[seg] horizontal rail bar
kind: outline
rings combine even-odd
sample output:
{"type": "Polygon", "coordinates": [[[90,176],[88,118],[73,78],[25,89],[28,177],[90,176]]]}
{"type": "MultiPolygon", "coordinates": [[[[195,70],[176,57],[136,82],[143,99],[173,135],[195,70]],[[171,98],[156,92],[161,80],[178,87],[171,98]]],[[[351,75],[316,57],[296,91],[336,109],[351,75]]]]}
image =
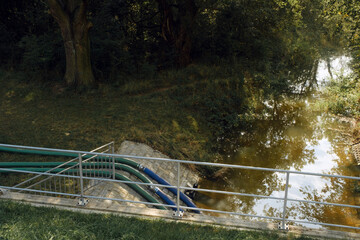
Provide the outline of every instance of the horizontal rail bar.
{"type": "Polygon", "coordinates": [[[139,201],[126,200],[124,199],[112,198],[100,197],[89,195],[74,194],[57,192],[40,190],[30,189],[19,188],[4,186],[0,186],[0,188],[12,190],[24,191],[33,192],[50,194],[59,195],[70,196],[77,197],[90,198],[95,199],[108,200],[124,202],[137,203],[146,205],[161,206],[172,208],[174,207],[173,205],[169,205],[160,203],[155,203],[139,201]]]}
{"type": "MultiPolygon", "coordinates": [[[[55,169],[60,168],[60,167],[72,162],[76,160],[77,159],[72,159],[68,161],[61,164],[60,165],[53,168],[47,171],[46,172],[46,173],[50,172],[55,169]]],[[[26,183],[36,179],[39,177],[40,177],[40,175],[36,175],[38,176],[35,176],[18,184],[13,187],[18,187],[26,183]]]]}
{"type": "Polygon", "coordinates": [[[244,196],[258,198],[264,198],[276,200],[284,200],[284,198],[268,196],[262,195],[250,194],[234,192],[224,191],[219,190],[215,190],[199,188],[181,187],[180,188],[180,189],[187,190],[199,191],[204,192],[209,192],[214,193],[225,194],[239,196],[244,196]]]}
{"type": "MultiPolygon", "coordinates": [[[[64,175],[57,173],[58,174],[54,173],[42,172],[37,172],[22,170],[7,168],[0,168],[0,172],[1,174],[1,170],[5,170],[11,172],[26,173],[30,174],[34,174],[50,176],[61,176],[69,178],[69,177],[72,178],[80,178],[77,176],[68,175],[64,175]]],[[[69,167],[70,168],[73,166],[69,167]]]]}
{"type": "MultiPolygon", "coordinates": [[[[197,208],[185,206],[180,206],[184,209],[191,210],[199,210],[205,212],[223,213],[225,214],[238,215],[252,217],[262,218],[276,220],[283,220],[282,218],[274,217],[261,216],[248,214],[244,214],[233,212],[224,211],[218,210],[207,209],[201,208],[197,208]]],[[[320,225],[336,227],[340,227],[354,229],[360,230],[360,227],[354,227],[345,225],[331,224],[327,223],[313,222],[301,220],[297,220],[293,219],[285,218],[286,221],[302,223],[309,224],[320,225]]]]}
{"type": "MultiPolygon", "coordinates": [[[[251,170],[276,172],[283,173],[314,176],[339,178],[356,180],[360,180],[360,177],[346,176],[329,174],[306,172],[278,169],[257,167],[237,165],[203,162],[183,160],[164,158],[147,157],[116,154],[101,152],[94,152],[97,150],[110,145],[112,143],[109,143],[89,152],[49,148],[44,148],[24,146],[18,145],[0,144],[0,146],[22,149],[39,150],[88,155],[95,155],[90,158],[93,158],[98,156],[113,157],[117,157],[133,159],[144,159],[189,164],[210,166],[231,168],[251,170]]],[[[355,227],[335,224],[289,219],[248,214],[210,209],[196,208],[181,206],[182,209],[197,210],[208,212],[221,213],[226,214],[244,216],[248,217],[290,221],[300,223],[336,227],[355,229],[360,229],[360,227],[355,227]]],[[[284,198],[260,195],[214,190],[197,188],[181,187],[180,185],[179,189],[218,193],[221,194],[228,194],[240,196],[245,196],[257,198],[264,198],[283,201],[286,199],[284,198]]],[[[91,177],[83,177],[84,179],[104,181],[152,186],[171,188],[175,189],[178,187],[158,184],[137,182],[91,177]]],[[[344,204],[333,203],[296,199],[285,198],[289,201],[335,206],[355,208],[359,209],[360,206],[344,204]]],[[[124,202],[141,203],[147,205],[172,207],[174,206],[164,204],[143,202],[119,199],[115,198],[108,198],[92,196],[85,196],[83,197],[98,199],[120,201],[124,202]]],[[[1,168],[4,170],[41,175],[53,176],[71,178],[81,178],[78,176],[64,175],[48,173],[49,172],[35,172],[1,168]]],[[[77,194],[71,194],[38,190],[17,188],[13,187],[0,186],[0,188],[11,189],[15,189],[32,192],[41,192],[45,193],[81,197],[77,194]]],[[[73,159],[68,162],[74,161],[73,159]]]]}
{"type": "MultiPolygon", "coordinates": [[[[281,218],[275,217],[262,216],[258,215],[244,214],[242,213],[225,211],[208,209],[196,208],[181,206],[179,207],[186,209],[187,209],[204,211],[218,213],[222,213],[227,214],[244,216],[253,217],[275,220],[281,220],[281,218]]],[[[153,203],[137,201],[127,200],[115,198],[100,197],[96,196],[88,195],[84,195],[81,197],[87,198],[106,200],[120,201],[125,202],[144,204],[157,206],[174,207],[173,205],[170,205],[158,203],[153,203]]],[[[8,189],[13,190],[20,190],[32,192],[37,192],[50,194],[54,194],[70,196],[80,197],[82,196],[79,194],[74,194],[60,193],[56,192],[39,190],[27,189],[11,187],[4,186],[0,186],[0,188],[8,189]]]]}
{"type": "Polygon", "coordinates": [[[360,209],[360,206],[355,205],[343,204],[334,203],[322,202],[307,200],[295,199],[291,199],[289,198],[287,199],[288,201],[297,202],[311,203],[316,204],[327,205],[343,207],[347,207],[360,209]]]}
{"type": "Polygon", "coordinates": [[[290,221],[300,223],[310,224],[326,226],[336,227],[352,229],[360,230],[360,227],[355,227],[346,225],[332,224],[328,223],[314,222],[307,221],[301,220],[285,219],[288,221],[290,221]]]}
{"type": "MultiPolygon", "coordinates": [[[[284,198],[276,197],[261,195],[241,193],[225,191],[206,189],[197,188],[183,187],[180,186],[179,189],[186,190],[191,190],[198,191],[215,193],[233,195],[244,196],[258,198],[264,198],[284,201],[284,198]]],[[[151,186],[170,188],[177,189],[177,186],[173,186],[151,183],[147,183],[132,181],[117,180],[105,178],[89,177],[83,176],[83,179],[92,180],[104,181],[108,182],[127,183],[140,185],[151,186]]],[[[288,198],[287,197],[288,201],[297,202],[311,203],[315,204],[328,205],[336,206],[353,208],[360,209],[360,206],[355,205],[343,204],[323,202],[295,199],[288,198]]],[[[38,174],[50,176],[54,176],[68,178],[75,178],[79,179],[81,176],[64,175],[53,173],[48,173],[34,172],[22,170],[10,169],[5,168],[1,168],[1,169],[14,172],[34,174],[38,174]]]]}
{"type": "MultiPolygon", "coordinates": [[[[160,184],[151,183],[137,182],[133,181],[117,180],[106,178],[93,177],[89,177],[83,176],[83,179],[90,180],[104,181],[120,183],[128,183],[141,185],[150,186],[155,186],[159,187],[172,188],[176,189],[177,188],[176,186],[172,186],[160,184]]],[[[36,172],[35,172],[23,170],[12,169],[4,168],[0,168],[0,170],[5,170],[8,171],[21,173],[36,174],[49,176],[58,177],[71,178],[80,179],[80,176],[72,175],[65,175],[57,173],[36,172]]],[[[68,169],[72,168],[73,167],[69,167],[68,169]]],[[[64,169],[62,172],[65,171],[64,169]]]]}
{"type": "MultiPolygon", "coordinates": [[[[217,210],[201,208],[197,208],[184,206],[180,206],[181,208],[191,210],[199,210],[205,212],[221,213],[222,214],[236,215],[248,217],[259,218],[274,220],[282,220],[282,218],[277,217],[259,216],[261,215],[246,214],[235,212],[217,210]]],[[[171,207],[175,206],[165,204],[157,203],[152,203],[139,201],[135,201],[115,198],[100,197],[89,195],[84,195],[83,197],[91,199],[109,200],[116,201],[134,203],[148,205],[158,206],[171,207]]],[[[300,223],[318,225],[336,227],[352,229],[360,230],[360,227],[354,227],[345,225],[333,224],[317,222],[313,222],[301,220],[298,220],[286,218],[285,220],[287,221],[300,223]]],[[[51,194],[78,197],[82,196],[79,194],[75,194],[63,193],[48,191],[28,189],[19,188],[3,186],[0,186],[0,188],[14,190],[21,190],[31,192],[35,192],[51,194]]]]}
{"type": "Polygon", "coordinates": [[[53,194],[67,196],[80,197],[80,195],[78,194],[65,193],[59,192],[53,192],[41,190],[33,189],[20,188],[16,187],[0,186],[0,188],[5,189],[13,190],[24,191],[30,192],[43,193],[53,194]]]}
{"type": "Polygon", "coordinates": [[[40,150],[57,152],[70,153],[82,154],[89,155],[96,155],[100,156],[113,157],[111,156],[117,157],[137,159],[141,159],[154,160],[172,162],[176,162],[188,164],[201,165],[232,168],[243,169],[251,170],[266,171],[297,174],[304,175],[341,178],[357,180],[360,180],[360,177],[347,176],[327,174],[315,173],[309,172],[305,172],[289,170],[278,169],[268,168],[257,167],[237,165],[225,164],[217,163],[203,162],[195,161],[183,160],[164,158],[159,158],[139,156],[123,155],[119,154],[103,153],[83,151],[69,150],[49,148],[24,146],[18,145],[0,144],[0,146],[13,148],[17,148],[33,150],[40,150]]]}
{"type": "MultiPolygon", "coordinates": [[[[61,167],[67,164],[77,160],[79,158],[77,157],[76,157],[53,168],[45,172],[49,172],[53,170],[61,167]]],[[[39,175],[37,176],[35,176],[14,186],[14,187],[18,187],[26,183],[36,179],[41,176],[39,175]]],[[[92,150],[89,152],[94,152],[103,148],[109,146],[115,142],[113,141],[111,142],[99,147],[92,150]]],[[[94,158],[96,158],[96,154],[88,159],[85,160],[88,161],[94,158]]],[[[35,186],[34,184],[27,188],[29,188],[35,186]]],[[[104,153],[106,152],[101,152],[104,153]]]]}
{"type": "Polygon", "coordinates": [[[274,220],[282,220],[282,218],[277,217],[259,216],[261,215],[246,214],[237,212],[233,212],[227,211],[217,210],[201,208],[197,208],[185,206],[181,206],[181,208],[191,210],[198,210],[204,212],[222,213],[223,214],[235,215],[249,217],[260,218],[274,220]]]}
{"type": "MultiPolygon", "coordinates": [[[[216,190],[207,189],[197,188],[184,187],[180,187],[180,189],[197,191],[224,194],[239,196],[244,196],[258,198],[264,198],[269,199],[285,201],[285,198],[262,195],[250,194],[233,192],[216,190]]],[[[343,204],[334,203],[322,202],[306,200],[295,199],[287,198],[288,201],[298,202],[311,203],[316,204],[329,205],[345,207],[356,208],[360,209],[360,206],[355,205],[343,204]]]]}
{"type": "Polygon", "coordinates": [[[139,201],[128,200],[115,198],[111,198],[101,197],[89,195],[85,195],[82,197],[94,199],[107,200],[115,201],[126,202],[140,204],[156,206],[161,206],[165,207],[174,208],[174,205],[171,205],[159,203],[155,203],[139,201]]]}
{"type": "MultiPolygon", "coordinates": [[[[56,175],[49,176],[45,179],[42,180],[27,187],[25,188],[31,188],[40,184],[48,180],[53,178],[54,177],[68,177],[68,175],[61,175],[61,173],[66,172],[66,171],[76,167],[76,166],[80,164],[76,164],[76,165],[68,167],[61,171],[57,173],[54,174],[56,175]]],[[[56,167],[52,169],[45,172],[45,173],[49,173],[53,170],[59,168],[57,167],[56,167]]],[[[42,175],[39,175],[34,177],[32,178],[39,177],[42,175]]],[[[77,159],[72,159],[74,160],[70,160],[73,161],[77,159]]],[[[20,187],[18,186],[13,186],[16,187],[20,187]]]]}

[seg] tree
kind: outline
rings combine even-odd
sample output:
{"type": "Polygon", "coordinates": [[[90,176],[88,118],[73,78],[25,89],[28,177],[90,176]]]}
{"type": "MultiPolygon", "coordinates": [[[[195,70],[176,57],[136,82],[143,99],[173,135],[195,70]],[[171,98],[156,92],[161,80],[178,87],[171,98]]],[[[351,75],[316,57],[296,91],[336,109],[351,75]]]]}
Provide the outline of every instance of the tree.
{"type": "Polygon", "coordinates": [[[198,9],[195,3],[195,0],[181,0],[174,4],[170,4],[168,0],[157,0],[160,13],[161,13],[161,24],[162,36],[166,41],[172,45],[174,45],[177,52],[176,62],[178,66],[184,66],[188,65],[191,61],[192,35],[192,30],[195,19],[198,9]]]}
{"type": "Polygon", "coordinates": [[[87,0],[48,0],[48,4],[52,15],[60,27],[65,49],[66,61],[66,70],[64,78],[67,84],[75,86],[91,86],[95,82],[91,66],[90,57],[90,42],[88,32],[92,26],[91,22],[87,20],[87,12],[88,4],[87,0]]]}

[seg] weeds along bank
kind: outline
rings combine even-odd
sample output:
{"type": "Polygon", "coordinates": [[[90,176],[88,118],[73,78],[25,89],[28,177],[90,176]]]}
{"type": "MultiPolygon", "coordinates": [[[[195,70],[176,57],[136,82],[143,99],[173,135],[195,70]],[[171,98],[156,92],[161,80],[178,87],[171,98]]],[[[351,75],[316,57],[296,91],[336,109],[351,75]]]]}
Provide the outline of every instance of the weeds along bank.
{"type": "Polygon", "coordinates": [[[354,73],[347,76],[339,76],[335,79],[330,80],[325,88],[322,93],[325,100],[320,102],[321,108],[326,111],[341,117],[349,118],[352,123],[351,126],[353,130],[353,137],[354,143],[360,142],[360,93],[359,91],[360,87],[360,83],[359,78],[354,73]]]}

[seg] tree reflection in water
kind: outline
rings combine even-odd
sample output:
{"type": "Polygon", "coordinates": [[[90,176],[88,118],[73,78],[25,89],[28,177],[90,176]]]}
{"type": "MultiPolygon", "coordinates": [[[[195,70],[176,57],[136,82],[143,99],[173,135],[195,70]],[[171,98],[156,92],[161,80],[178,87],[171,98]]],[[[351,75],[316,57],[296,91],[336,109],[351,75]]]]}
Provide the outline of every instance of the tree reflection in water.
{"type": "MultiPolygon", "coordinates": [[[[236,137],[229,138],[224,146],[224,154],[230,155],[226,163],[242,165],[315,172],[357,176],[358,170],[351,168],[352,159],[346,147],[347,130],[347,124],[343,124],[319,112],[313,111],[310,103],[305,100],[285,100],[280,103],[266,103],[261,114],[257,114],[249,130],[241,129],[236,137]]],[[[271,196],[283,197],[285,185],[284,174],[261,171],[229,169],[216,181],[205,179],[200,182],[200,187],[205,188],[271,196]]],[[[301,177],[291,176],[289,193],[292,198],[334,202],[339,203],[355,204],[354,181],[341,179],[331,179],[319,178],[315,180],[307,179],[303,181],[301,177]]],[[[208,207],[228,211],[237,211],[242,213],[281,217],[283,201],[268,200],[209,193],[200,193],[197,202],[202,207],[208,207]]],[[[333,223],[354,225],[359,223],[356,217],[357,211],[318,205],[289,203],[288,215],[292,218],[333,223]]]]}

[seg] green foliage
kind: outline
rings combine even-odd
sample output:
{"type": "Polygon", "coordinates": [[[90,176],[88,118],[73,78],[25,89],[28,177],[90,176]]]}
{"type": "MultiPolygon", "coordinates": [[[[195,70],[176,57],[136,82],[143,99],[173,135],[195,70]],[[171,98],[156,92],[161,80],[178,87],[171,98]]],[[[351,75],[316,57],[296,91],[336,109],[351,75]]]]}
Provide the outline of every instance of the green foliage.
{"type": "MultiPolygon", "coordinates": [[[[55,33],[54,29],[58,28],[52,18],[48,13],[46,4],[41,0],[25,1],[16,0],[12,1],[2,1],[0,4],[0,30],[1,34],[0,41],[0,51],[1,57],[0,64],[13,68],[18,66],[22,61],[22,50],[19,43],[25,36],[34,37],[44,35],[51,35],[55,33]]],[[[42,46],[46,47],[47,45],[42,46]]]]}
{"type": "Polygon", "coordinates": [[[59,73],[65,68],[64,66],[65,62],[61,61],[64,58],[63,45],[61,38],[58,32],[54,33],[51,33],[38,36],[32,35],[28,35],[23,37],[19,43],[19,46],[23,52],[23,56],[22,60],[21,69],[28,73],[29,76],[33,79],[39,79],[48,81],[48,79],[55,80],[60,80],[63,75],[59,73]]]}
{"type": "Polygon", "coordinates": [[[239,62],[244,71],[250,75],[253,80],[254,87],[264,90],[265,96],[277,96],[292,93],[299,85],[312,86],[316,83],[316,68],[318,59],[330,51],[324,49],[326,44],[322,44],[322,36],[327,34],[323,18],[318,18],[323,6],[320,1],[228,1],[217,5],[216,10],[206,9],[198,20],[198,33],[195,37],[195,53],[213,63],[217,63],[218,59],[225,59],[230,63],[239,62]]]}
{"type": "Polygon", "coordinates": [[[325,91],[326,96],[328,96],[327,105],[328,110],[332,113],[347,116],[360,118],[360,94],[359,90],[360,88],[360,84],[359,79],[352,75],[345,77],[341,76],[336,80],[331,80],[325,91]]]}
{"type": "Polygon", "coordinates": [[[9,32],[6,26],[0,22],[0,56],[2,56],[0,59],[0,64],[3,65],[7,65],[12,63],[17,54],[15,52],[17,48],[16,49],[16,44],[17,43],[12,40],[16,37],[15,36],[13,32],[9,32]]]}
{"type": "MultiPolygon", "coordinates": [[[[314,81],[314,66],[317,60],[338,49],[339,41],[337,30],[333,29],[343,20],[337,18],[336,7],[330,8],[330,3],[321,1],[254,0],[238,1],[233,0],[227,1],[199,0],[195,2],[199,10],[190,36],[193,45],[191,55],[194,60],[208,64],[229,63],[241,63],[241,67],[253,77],[255,86],[266,90],[265,94],[274,96],[292,92],[295,84],[312,85],[304,82],[314,81]]],[[[177,55],[172,43],[165,41],[161,27],[161,15],[157,1],[89,1],[89,18],[93,24],[90,34],[91,42],[91,59],[95,75],[99,82],[123,84],[141,78],[158,77],[159,70],[171,69],[174,65],[177,55]]],[[[9,57],[16,66],[16,61],[28,72],[32,71],[49,79],[49,73],[56,69],[56,75],[61,75],[64,71],[65,59],[57,25],[47,10],[47,6],[39,0],[28,3],[18,1],[3,4],[3,15],[0,22],[0,31],[4,33],[0,39],[0,52],[9,57]],[[11,44],[9,50],[3,46],[10,40],[11,44]]],[[[175,17],[180,14],[179,9],[180,2],[167,0],[175,17]]],[[[355,18],[350,12],[348,16],[355,18]]]]}
{"type": "Polygon", "coordinates": [[[242,85],[243,85],[243,79],[227,79],[210,84],[204,88],[202,88],[203,92],[198,94],[194,97],[194,103],[192,107],[201,111],[205,115],[208,126],[211,130],[215,139],[226,136],[243,124],[239,116],[239,115],[247,110],[245,106],[245,98],[242,85]]]}
{"type": "Polygon", "coordinates": [[[357,76],[355,77],[359,77],[360,71],[360,50],[360,14],[359,16],[360,6],[358,2],[354,0],[344,1],[337,1],[327,0],[325,4],[324,14],[323,15],[327,20],[328,28],[331,32],[333,37],[338,39],[337,43],[341,43],[341,46],[345,47],[348,52],[350,52],[353,58],[353,70],[357,76]]]}

